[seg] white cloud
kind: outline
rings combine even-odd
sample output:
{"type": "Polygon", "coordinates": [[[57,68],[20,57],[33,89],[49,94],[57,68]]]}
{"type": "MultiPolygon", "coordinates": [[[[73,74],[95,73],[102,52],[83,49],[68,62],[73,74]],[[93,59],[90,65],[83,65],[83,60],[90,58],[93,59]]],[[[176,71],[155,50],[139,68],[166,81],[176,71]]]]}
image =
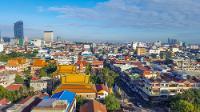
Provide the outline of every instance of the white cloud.
{"type": "Polygon", "coordinates": [[[45,10],[45,8],[41,6],[38,6],[37,9],[38,12],[44,12],[45,10]]]}
{"type": "Polygon", "coordinates": [[[69,6],[57,7],[58,6],[50,7],[49,6],[48,11],[56,12],[59,13],[58,17],[67,18],[73,18],[87,21],[95,23],[102,23],[99,25],[110,27],[144,27],[167,28],[199,28],[200,26],[200,1],[198,0],[111,0],[105,2],[97,3],[95,7],[90,8],[76,7],[69,6]]]}

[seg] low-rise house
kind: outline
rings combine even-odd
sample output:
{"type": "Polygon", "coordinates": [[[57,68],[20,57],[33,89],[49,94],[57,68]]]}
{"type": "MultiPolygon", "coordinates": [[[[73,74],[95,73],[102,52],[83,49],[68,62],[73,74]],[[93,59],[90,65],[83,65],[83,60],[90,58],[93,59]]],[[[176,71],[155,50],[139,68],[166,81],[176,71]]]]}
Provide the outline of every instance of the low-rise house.
{"type": "Polygon", "coordinates": [[[0,85],[3,85],[1,86],[6,87],[11,84],[15,82],[15,76],[17,75],[13,74],[0,74],[0,85]]]}
{"type": "Polygon", "coordinates": [[[0,68],[0,72],[6,71],[5,70],[5,66],[1,65],[0,68]]]}
{"type": "Polygon", "coordinates": [[[36,96],[29,96],[21,100],[10,107],[6,109],[6,112],[30,112],[33,106],[37,105],[41,100],[38,96],[39,95],[34,95],[36,96]]]}
{"type": "Polygon", "coordinates": [[[48,64],[44,61],[46,60],[38,59],[34,59],[32,64],[31,67],[31,74],[34,74],[36,71],[41,69],[41,68],[46,66],[48,64]]]}
{"type": "Polygon", "coordinates": [[[158,49],[150,49],[149,52],[149,54],[160,54],[160,50],[158,49]]]}
{"type": "Polygon", "coordinates": [[[118,71],[116,70],[123,71],[124,71],[131,68],[136,67],[135,65],[125,64],[126,65],[122,64],[114,64],[115,70],[118,71]]]}
{"type": "Polygon", "coordinates": [[[154,72],[151,70],[150,69],[150,68],[143,66],[138,66],[140,67],[136,67],[131,70],[131,73],[135,73],[139,74],[143,77],[148,78],[157,77],[158,74],[154,72]]]}
{"type": "Polygon", "coordinates": [[[78,66],[79,72],[84,73],[87,65],[87,62],[83,60],[79,60],[81,61],[77,61],[76,65],[78,66]]]}
{"type": "Polygon", "coordinates": [[[190,59],[176,58],[178,59],[173,59],[173,61],[175,65],[175,69],[178,70],[191,71],[196,72],[200,72],[200,63],[195,60],[191,59],[190,59]]]}
{"type": "Polygon", "coordinates": [[[91,65],[92,69],[96,70],[94,69],[96,69],[100,70],[98,69],[103,69],[103,61],[102,61],[94,60],[96,61],[92,61],[91,65]]]}
{"type": "Polygon", "coordinates": [[[103,84],[98,84],[96,85],[97,95],[97,99],[105,99],[106,95],[107,97],[109,93],[109,91],[108,87],[103,84]]]}
{"type": "Polygon", "coordinates": [[[43,99],[37,106],[33,108],[31,112],[45,112],[43,111],[52,112],[75,112],[76,108],[76,100],[75,98],[76,94],[72,92],[68,91],[62,91],[54,94],[49,98],[43,99]]]}
{"type": "Polygon", "coordinates": [[[80,107],[80,112],[107,112],[106,106],[102,104],[95,100],[91,100],[89,101],[80,107]]]}
{"type": "Polygon", "coordinates": [[[160,78],[150,79],[146,79],[144,78],[140,86],[145,93],[149,96],[155,97],[155,96],[163,98],[168,98],[168,96],[175,95],[179,93],[181,93],[186,90],[191,89],[193,88],[198,89],[200,88],[200,81],[196,79],[183,79],[175,78],[170,78],[170,76],[163,76],[160,78]]]}
{"type": "Polygon", "coordinates": [[[7,98],[4,98],[0,99],[0,106],[7,105],[11,103],[12,102],[7,99],[7,98]]]}
{"type": "Polygon", "coordinates": [[[6,89],[10,91],[18,91],[22,86],[23,88],[23,84],[12,84],[6,87],[6,89]]]}
{"type": "Polygon", "coordinates": [[[48,82],[44,80],[31,80],[30,83],[30,87],[33,87],[33,90],[36,91],[40,91],[47,92],[47,90],[48,82]]]}

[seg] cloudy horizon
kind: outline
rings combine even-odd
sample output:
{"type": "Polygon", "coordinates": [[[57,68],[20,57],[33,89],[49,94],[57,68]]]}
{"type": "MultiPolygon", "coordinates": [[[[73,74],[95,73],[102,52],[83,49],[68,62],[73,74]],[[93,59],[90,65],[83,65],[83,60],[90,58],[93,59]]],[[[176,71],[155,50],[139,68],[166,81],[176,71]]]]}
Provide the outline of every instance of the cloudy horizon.
{"type": "Polygon", "coordinates": [[[199,39],[200,31],[199,32],[200,25],[200,1],[196,0],[75,0],[58,0],[60,1],[52,0],[40,0],[36,1],[32,0],[24,1],[26,0],[2,0],[0,11],[1,9],[0,28],[3,36],[13,36],[13,23],[21,19],[24,23],[24,28],[25,36],[30,38],[43,36],[43,31],[48,30],[52,30],[55,32],[55,36],[60,36],[66,39],[83,40],[109,40],[118,41],[122,40],[127,41],[153,41],[158,40],[165,41],[169,38],[175,38],[184,41],[192,43],[200,43],[200,37],[199,39]],[[8,9],[8,6],[13,7],[8,9]],[[12,4],[8,3],[12,2],[12,4]]]}

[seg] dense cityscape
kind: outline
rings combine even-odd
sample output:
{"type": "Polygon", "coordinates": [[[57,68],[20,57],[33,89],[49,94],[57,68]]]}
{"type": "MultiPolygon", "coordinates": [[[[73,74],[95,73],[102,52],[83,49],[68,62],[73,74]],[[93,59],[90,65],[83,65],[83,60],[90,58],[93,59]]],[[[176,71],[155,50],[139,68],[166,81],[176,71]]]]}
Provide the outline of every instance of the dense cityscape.
{"type": "MultiPolygon", "coordinates": [[[[137,2],[133,0],[107,0],[100,2],[95,2],[95,7],[86,6],[90,3],[92,5],[94,1],[90,2],[84,7],[70,5],[63,7],[50,7],[47,11],[57,11],[62,14],[56,18],[63,17],[69,19],[71,16],[77,23],[70,23],[69,27],[77,26],[77,34],[73,32],[73,28],[68,31],[64,31],[64,33],[74,33],[74,35],[79,35],[82,39],[70,37],[70,39],[66,38],[57,28],[45,27],[41,32],[34,30],[37,35],[33,36],[28,27],[40,24],[36,24],[32,23],[28,23],[26,18],[21,15],[22,19],[15,19],[10,23],[4,19],[12,27],[11,34],[6,31],[7,27],[2,25],[3,21],[0,17],[0,112],[200,112],[200,37],[195,38],[196,33],[199,37],[197,30],[190,38],[176,38],[176,36],[170,36],[161,38],[150,38],[154,34],[147,33],[146,29],[151,31],[156,27],[158,32],[164,33],[163,28],[157,25],[165,26],[167,30],[173,27],[183,30],[183,35],[191,34],[192,28],[198,29],[197,22],[189,13],[195,13],[198,20],[199,10],[190,10],[192,3],[194,8],[198,7],[195,1],[189,3],[185,5],[178,2],[173,1],[173,7],[166,5],[171,2],[162,2],[159,0],[151,0],[147,3],[142,0],[137,2]],[[144,35],[150,36],[144,39],[126,38],[135,27],[144,31],[144,35]],[[100,34],[103,32],[109,36],[110,29],[114,29],[114,27],[124,27],[125,30],[119,29],[111,33],[118,35],[122,32],[127,34],[118,39],[111,37],[106,39],[100,34]],[[91,25],[91,32],[94,31],[94,35],[93,39],[81,37],[80,28],[84,34],[89,26],[85,27],[82,23],[91,25]],[[182,16],[178,13],[171,13],[169,10],[177,8],[177,12],[183,12],[187,9],[187,16],[182,16]],[[103,30],[95,32],[97,25],[94,21],[104,24],[99,28],[103,30]],[[163,10],[154,9],[155,6],[163,7],[163,10]],[[168,9],[168,13],[163,17],[164,9],[168,9]],[[167,15],[174,16],[172,20],[167,15]],[[148,29],[146,25],[150,25],[152,28],[148,29]],[[185,17],[188,21],[181,21],[185,17]],[[178,20],[175,15],[181,16],[178,20]],[[120,19],[126,21],[121,23],[120,19]],[[184,30],[183,26],[189,28],[184,30]],[[133,9],[131,4],[135,5],[133,9]],[[87,18],[93,18],[93,21],[87,18]],[[131,31],[128,33],[124,30],[131,31]],[[154,19],[159,17],[162,19],[154,19]],[[74,18],[79,18],[79,21],[74,18]],[[140,14],[136,16],[135,13],[140,14]]],[[[36,8],[44,17],[47,10],[41,6],[36,8]]],[[[31,17],[35,21],[39,20],[33,13],[31,17]]],[[[52,1],[47,3],[52,4],[59,2],[52,1]]],[[[55,25],[52,21],[47,25],[55,25]]],[[[141,31],[134,30],[133,34],[141,31]]],[[[182,30],[173,30],[180,33],[182,30]]],[[[50,20],[46,19],[44,22],[50,20]]]]}
{"type": "Polygon", "coordinates": [[[83,112],[96,112],[117,111],[158,112],[176,111],[183,112],[198,112],[200,109],[199,95],[200,81],[200,46],[197,44],[188,44],[175,39],[168,39],[168,43],[163,43],[159,41],[147,43],[141,42],[119,43],[113,43],[75,42],[65,41],[54,36],[54,31],[44,31],[43,38],[24,40],[23,21],[17,21],[14,25],[14,38],[1,37],[0,52],[0,74],[1,80],[0,85],[0,105],[2,111],[11,112],[43,112],[44,110],[49,112],[62,111],[72,112],[76,111],[83,112]]]}

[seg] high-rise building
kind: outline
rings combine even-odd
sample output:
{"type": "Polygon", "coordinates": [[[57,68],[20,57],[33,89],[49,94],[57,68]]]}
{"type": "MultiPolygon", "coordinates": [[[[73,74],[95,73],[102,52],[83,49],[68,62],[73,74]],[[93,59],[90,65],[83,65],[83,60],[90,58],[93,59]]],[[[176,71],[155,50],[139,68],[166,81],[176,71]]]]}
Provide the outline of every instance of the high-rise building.
{"type": "Polygon", "coordinates": [[[23,21],[18,21],[14,23],[14,36],[16,40],[17,40],[20,45],[23,45],[24,37],[23,25],[23,21]]]}
{"type": "Polygon", "coordinates": [[[18,21],[14,23],[14,37],[17,38],[24,38],[23,25],[23,21],[18,21]]]}
{"type": "Polygon", "coordinates": [[[169,45],[173,45],[178,44],[179,41],[176,39],[172,39],[168,38],[168,43],[169,45]]]}
{"type": "Polygon", "coordinates": [[[49,44],[53,42],[53,40],[54,36],[53,31],[44,31],[44,38],[45,44],[49,44]]]}

